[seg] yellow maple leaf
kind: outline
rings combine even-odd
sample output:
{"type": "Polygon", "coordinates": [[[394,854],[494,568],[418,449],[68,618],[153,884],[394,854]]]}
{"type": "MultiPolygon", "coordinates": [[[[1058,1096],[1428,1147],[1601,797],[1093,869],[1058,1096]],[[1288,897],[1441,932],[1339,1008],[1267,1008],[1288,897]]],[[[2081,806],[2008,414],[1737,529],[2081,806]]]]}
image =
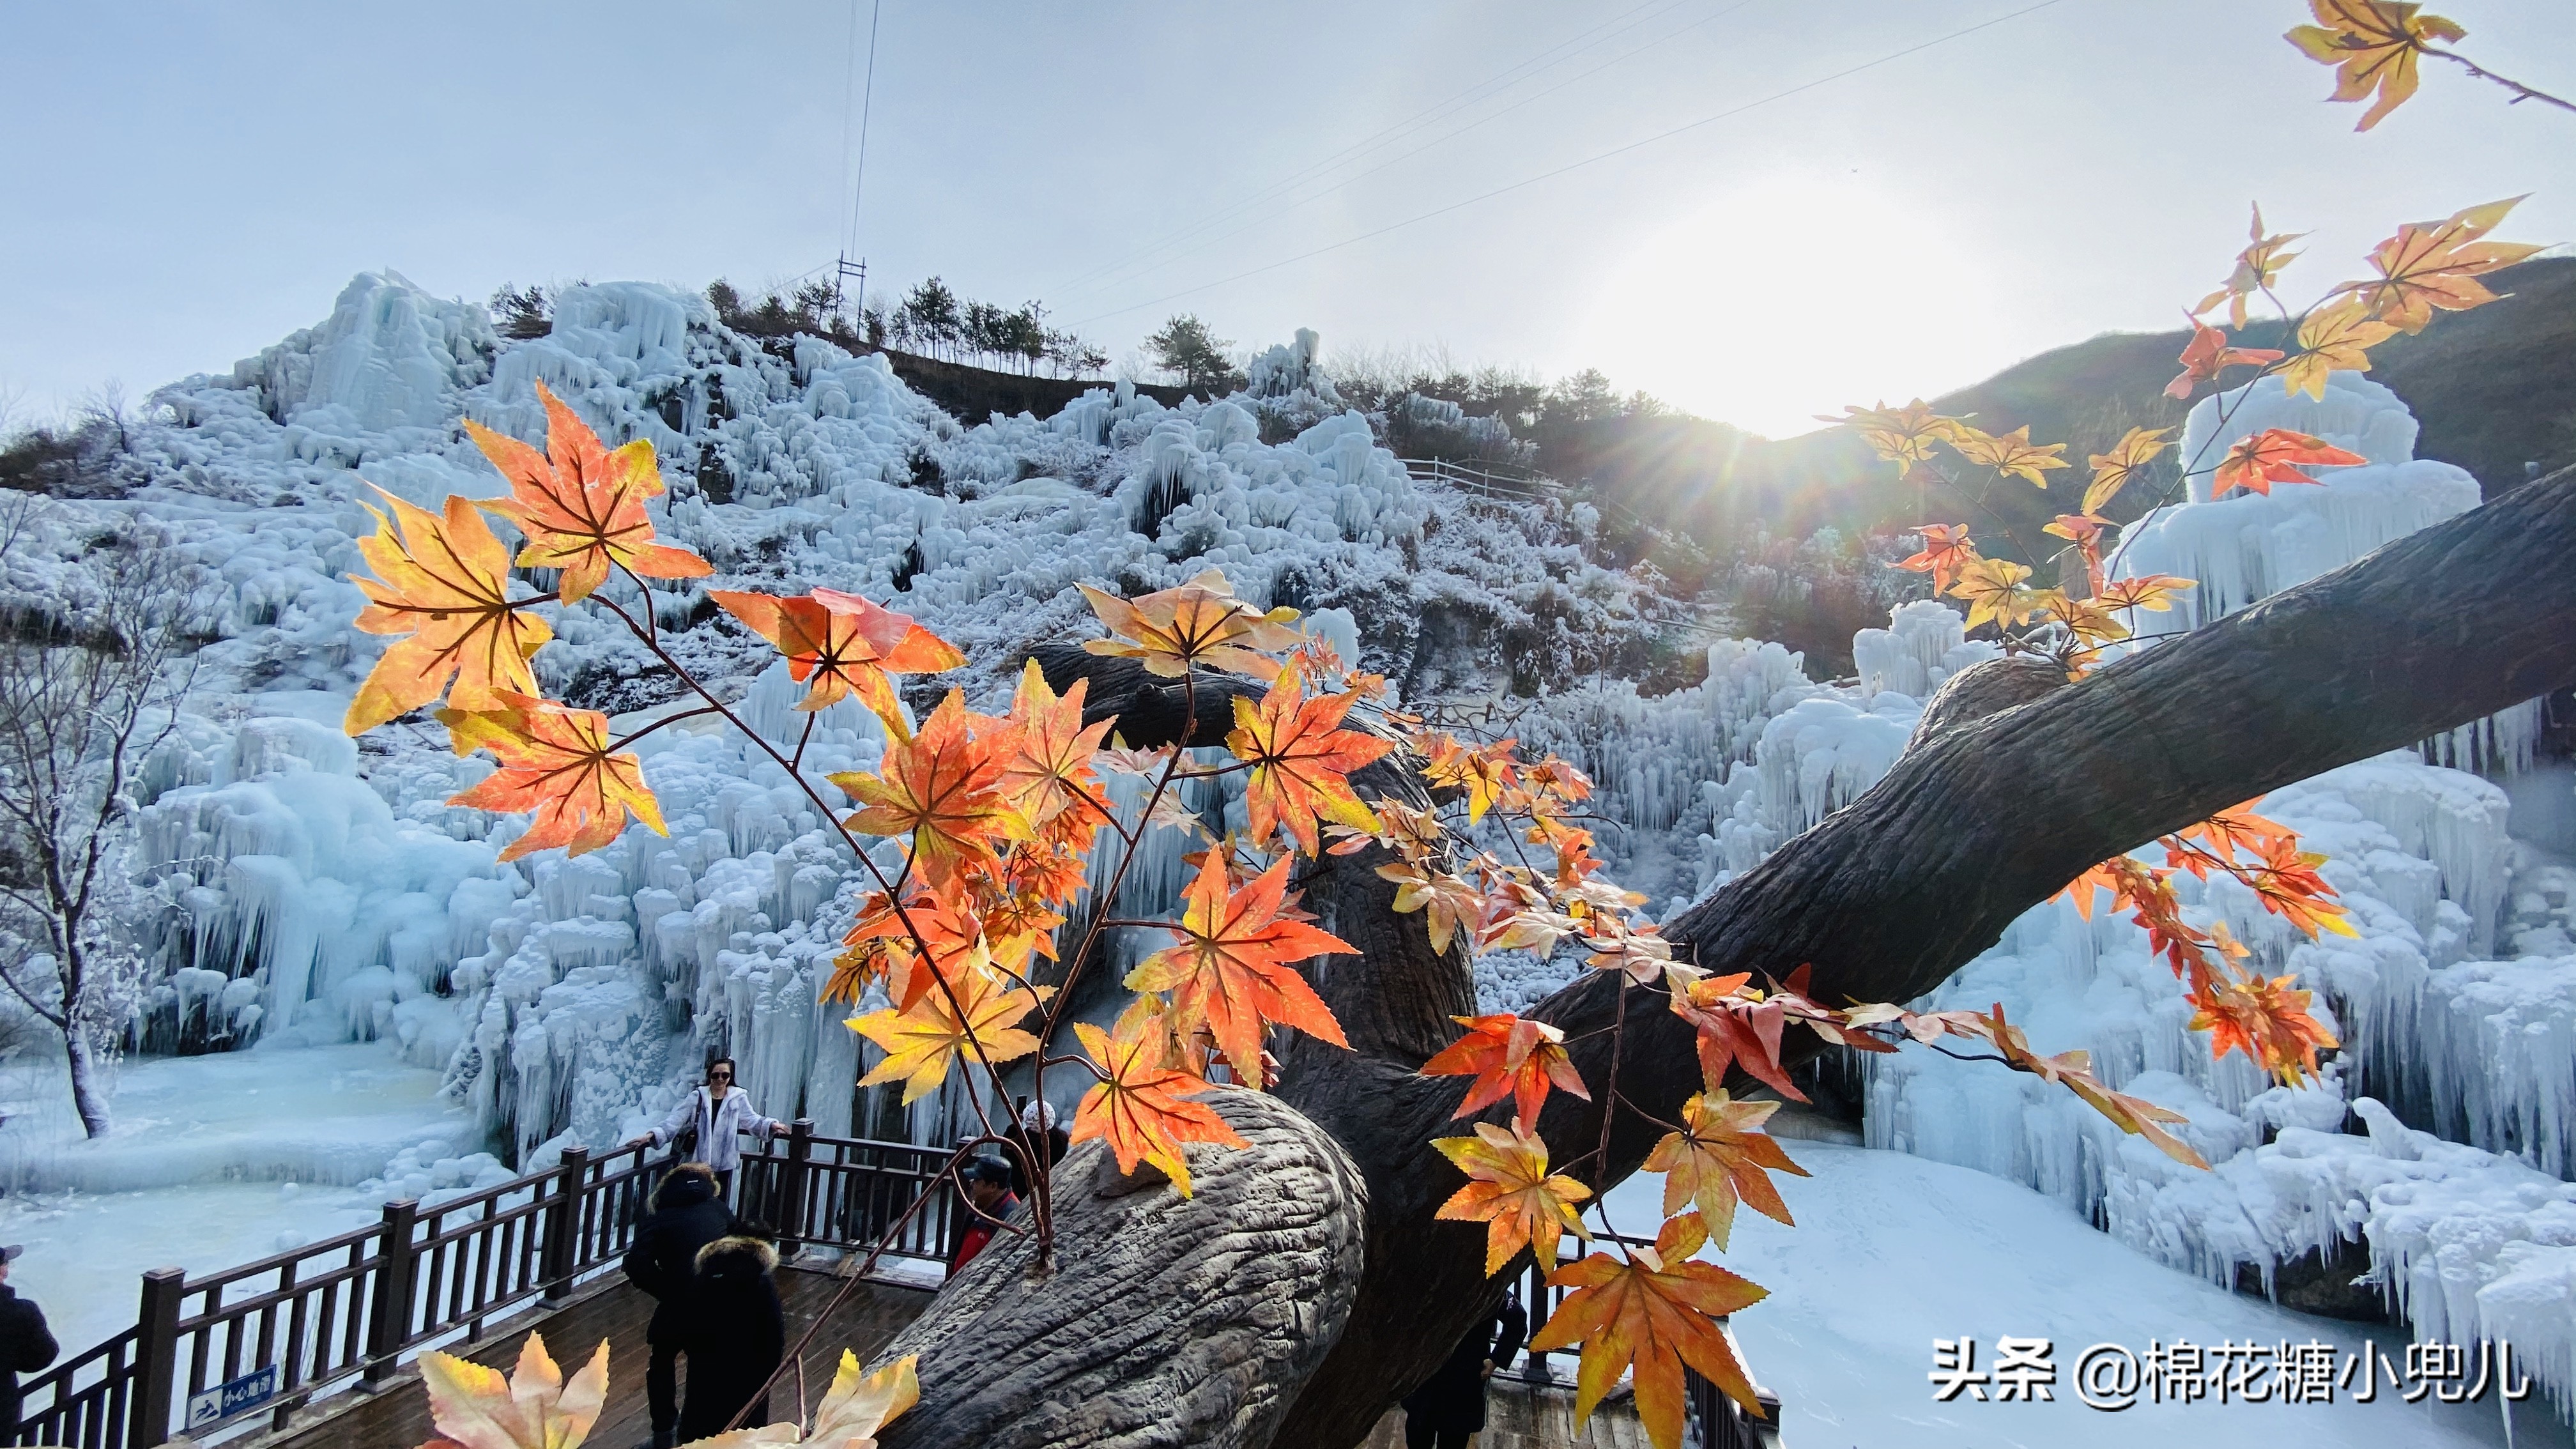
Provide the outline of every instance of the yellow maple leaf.
{"type": "Polygon", "coordinates": [[[496,690],[536,696],[540,692],[527,659],[553,637],[545,621],[520,609],[508,596],[509,555],[469,501],[450,495],[442,518],[378,488],[393,514],[365,505],[380,527],[357,546],[375,576],[350,579],[370,601],[353,622],[367,633],[410,636],[388,647],[353,699],[343,724],[347,734],[356,735],[447,694],[454,708],[499,708],[496,690]]]}
{"type": "Polygon", "coordinates": [[[1971,607],[1965,627],[1972,629],[1991,620],[2001,628],[2010,628],[2026,620],[2040,604],[2037,592],[2026,585],[2032,571],[2026,566],[2006,560],[1979,557],[1964,567],[1949,594],[1969,602],[1971,607]]]}
{"type": "Polygon", "coordinates": [[[2070,466],[2061,456],[2066,444],[2037,445],[2031,441],[2027,424],[2007,434],[1988,434],[1961,423],[1954,428],[1950,443],[1961,457],[1974,464],[1994,468],[2006,476],[2019,476],[2044,490],[2048,485],[2044,472],[2070,466]]]}
{"type": "Polygon", "coordinates": [[[2295,27],[2283,37],[2316,61],[2337,67],[2337,82],[2332,101],[2355,102],[2376,91],[2378,96],[2354,129],[2368,131],[2418,89],[2418,57],[2433,41],[2457,41],[2466,35],[2462,27],[2443,17],[2419,14],[2422,5],[2401,0],[2311,0],[2311,12],[2319,24],[2295,27]]]}
{"type": "Polygon", "coordinates": [[[506,1379],[500,1371],[442,1352],[424,1352],[419,1361],[434,1424],[444,1438],[462,1449],[578,1449],[603,1411],[608,1382],[609,1346],[604,1339],[589,1363],[567,1383],[536,1331],[526,1337],[515,1371],[506,1379]]]}
{"type": "Polygon", "coordinates": [[[1555,1267],[1561,1235],[1566,1229],[1589,1241],[1576,1204],[1592,1195],[1589,1188],[1573,1178],[1548,1173],[1549,1152],[1544,1141],[1515,1127],[1509,1130],[1487,1123],[1476,1123],[1474,1137],[1434,1139],[1433,1144],[1471,1179],[1443,1204],[1435,1216],[1444,1220],[1486,1222],[1488,1277],[1501,1272],[1522,1247],[1530,1247],[1543,1269],[1555,1267]]]}
{"type": "Polygon", "coordinates": [[[2286,392],[2323,400],[2329,373],[2335,370],[2368,371],[2368,349],[2396,334],[2396,328],[2373,317],[2370,303],[2357,295],[2348,295],[2312,310],[2302,322],[2296,337],[2300,351],[2280,371],[2286,392]]]}

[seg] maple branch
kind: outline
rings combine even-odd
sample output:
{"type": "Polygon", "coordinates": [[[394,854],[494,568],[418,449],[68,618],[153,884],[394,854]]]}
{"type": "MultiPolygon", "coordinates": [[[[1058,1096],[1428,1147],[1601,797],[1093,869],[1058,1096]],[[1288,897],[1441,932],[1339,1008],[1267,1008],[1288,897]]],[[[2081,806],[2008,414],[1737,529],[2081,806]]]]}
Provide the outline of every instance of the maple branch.
{"type": "Polygon", "coordinates": [[[2517,93],[2509,104],[2517,104],[2525,100],[2536,100],[2576,114],[2576,103],[2502,76],[2457,53],[2418,44],[2416,48],[2425,55],[2450,61],[2462,65],[2472,77],[2487,79],[2517,93]]]}
{"type": "Polygon", "coordinates": [[[703,706],[663,717],[627,736],[611,743],[607,748],[612,752],[627,748],[637,741],[669,725],[687,719],[719,712],[711,708],[703,706]]]}

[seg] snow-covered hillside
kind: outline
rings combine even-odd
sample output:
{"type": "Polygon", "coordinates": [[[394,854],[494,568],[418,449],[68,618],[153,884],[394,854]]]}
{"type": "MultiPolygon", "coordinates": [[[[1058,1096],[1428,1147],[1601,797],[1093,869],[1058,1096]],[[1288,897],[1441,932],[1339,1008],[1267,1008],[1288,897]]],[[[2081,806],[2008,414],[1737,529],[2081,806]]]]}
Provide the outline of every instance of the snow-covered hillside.
{"type": "MultiPolygon", "coordinates": [[[[650,438],[673,485],[656,523],[717,573],[658,596],[664,637],[765,732],[793,738],[795,691],[705,589],[852,589],[919,617],[974,661],[939,681],[994,704],[1029,645],[1096,633],[1076,582],[1140,592],[1221,567],[1248,598],[1297,606],[1415,701],[1489,698],[1518,676],[1550,691],[1500,708],[1508,734],[1573,759],[1598,780],[1609,874],[1672,908],[1736,875],[1884,775],[1940,682],[1991,653],[1944,603],[1912,602],[1854,640],[1856,683],[1817,684],[1778,643],[1718,639],[1701,683],[1655,696],[1605,672],[1676,610],[1652,577],[1600,565],[1585,506],[1494,506],[1412,478],[1335,394],[1310,333],[1258,361],[1248,394],[1169,407],[1124,388],[1094,391],[1052,418],[958,423],[908,391],[883,362],[807,338],[771,351],[726,331],[700,297],[639,283],[568,290],[545,339],[502,341],[480,310],[374,274],[353,280],[327,320],[234,367],[156,392],[121,463],[122,496],[47,504],[40,551],[12,555],[5,590],[23,600],[73,585],[85,541],[130,515],[157,520],[220,584],[207,690],[146,774],[136,854],[182,887],[129,1039],[137,1051],[219,1049],[270,1072],[284,1055],[367,1042],[441,1079],[449,1122],[393,1114],[374,1144],[283,1167],[274,1153],[148,1172],[135,1152],[107,1177],[40,1102],[0,1133],[16,1187],[165,1187],[215,1176],[331,1181],[358,1197],[459,1187],[572,1142],[612,1142],[667,1105],[710,1049],[731,1051],[758,1106],[836,1132],[939,1134],[944,1103],[852,1094],[862,1048],[814,998],[853,898],[847,855],[782,769],[742,741],[679,723],[638,747],[669,824],[578,859],[497,860],[521,824],[443,803],[490,767],[454,757],[436,725],[404,722],[351,742],[337,722],[383,640],[351,628],[366,484],[421,503],[502,491],[461,423],[537,437],[543,381],[612,442],[650,438]]],[[[2515,834],[2503,782],[2530,794],[2539,715],[2526,707],[2430,743],[2278,790],[2261,809],[2299,830],[2353,910],[2360,938],[2307,943],[2222,880],[2190,906],[2224,917],[2270,968],[2324,989],[2347,1045],[2324,1089],[2286,1093],[2188,1031],[2181,991],[2132,926],[2042,905],[1938,993],[1939,1007],[2004,1004],[2044,1053],[2085,1046],[2111,1085],[2182,1109],[2216,1173],[2187,1173],[2035,1079],[1913,1050],[1873,1061],[1861,1090],[1869,1141],[2020,1181],[2181,1271],[2266,1282],[2329,1242],[2349,1239],[2428,1336],[2512,1336],[2562,1397],[2576,1379],[2576,868],[2515,834]]],[[[2337,374],[2325,400],[2254,398],[2227,428],[2300,427],[2374,460],[2266,498],[2198,499],[2139,531],[2121,566],[2196,578],[2195,608],[2226,613],[2477,501],[2473,479],[2411,456],[2413,421],[2384,388],[2337,374]]],[[[554,610],[539,677],[573,702],[643,721],[678,692],[651,657],[577,608],[554,610]]],[[[872,717],[846,703],[823,714],[804,762],[813,775],[872,763],[883,744],[872,717]]],[[[1479,966],[1488,1009],[1520,1006],[1569,979],[1575,963],[1506,953],[1479,966]]],[[[1130,876],[1122,915],[1153,914],[1178,895],[1177,835],[1130,876]]],[[[1210,817],[1241,808],[1220,780],[1189,801],[1210,817]]],[[[2186,451],[2217,431],[2205,402],[2186,451]]]]}

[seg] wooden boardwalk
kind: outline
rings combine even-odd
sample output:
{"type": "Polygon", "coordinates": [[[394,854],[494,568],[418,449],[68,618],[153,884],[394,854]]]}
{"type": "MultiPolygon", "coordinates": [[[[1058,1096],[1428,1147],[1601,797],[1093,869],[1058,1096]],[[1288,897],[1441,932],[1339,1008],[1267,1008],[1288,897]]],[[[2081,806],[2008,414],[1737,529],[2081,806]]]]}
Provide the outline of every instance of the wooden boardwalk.
{"type": "MultiPolygon", "coordinates": [[[[550,1353],[569,1375],[587,1360],[603,1338],[611,1344],[608,1408],[586,1442],[597,1449],[623,1449],[650,1441],[650,1428],[644,1383],[649,1354],[643,1337],[654,1302],[614,1273],[560,1310],[512,1324],[461,1352],[461,1357],[506,1370],[513,1366],[528,1330],[543,1333],[550,1353]]],[[[372,1395],[348,1392],[331,1396],[282,1432],[247,1442],[261,1449],[413,1449],[436,1435],[416,1367],[407,1367],[387,1388],[372,1395]]],[[[928,1291],[868,1281],[857,1284],[841,1307],[814,1337],[803,1358],[807,1410],[822,1397],[845,1347],[865,1359],[916,1317],[933,1295],[928,1291]]],[[[776,1275],[785,1305],[790,1343],[821,1313],[845,1280],[783,1264],[776,1275]]],[[[797,1407],[796,1373],[791,1369],[770,1396],[773,1416],[783,1423],[797,1407]]]]}

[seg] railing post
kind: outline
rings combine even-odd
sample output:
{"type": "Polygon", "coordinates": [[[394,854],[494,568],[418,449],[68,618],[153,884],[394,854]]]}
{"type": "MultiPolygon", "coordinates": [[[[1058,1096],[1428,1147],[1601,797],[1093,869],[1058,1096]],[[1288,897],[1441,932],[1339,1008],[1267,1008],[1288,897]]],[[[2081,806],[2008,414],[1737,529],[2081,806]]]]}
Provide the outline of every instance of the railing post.
{"type": "Polygon", "coordinates": [[[380,1246],[376,1261],[375,1291],[368,1331],[368,1361],[362,1375],[362,1388],[370,1392],[379,1389],[394,1372],[397,1357],[406,1340],[412,1297],[415,1258],[412,1240],[419,1209],[418,1200],[406,1199],[383,1204],[380,1246]]]}
{"type": "Polygon", "coordinates": [[[588,1162],[587,1148],[569,1146],[563,1150],[556,1194],[545,1215],[541,1250],[542,1308],[559,1307],[568,1296],[579,1264],[578,1245],[581,1195],[588,1162]]]}
{"type": "Polygon", "coordinates": [[[780,1221],[775,1225],[780,1235],[781,1256],[794,1257],[800,1251],[807,1226],[807,1198],[811,1173],[807,1165],[811,1158],[814,1123],[810,1118],[799,1117],[789,1125],[787,1156],[781,1186],[780,1221]]]}
{"type": "Polygon", "coordinates": [[[151,1449],[168,1441],[178,1368],[178,1334],[185,1272],[178,1268],[158,1268],[142,1274],[136,1365],[135,1391],[129,1400],[131,1416],[126,1426],[126,1449],[151,1449]]]}

